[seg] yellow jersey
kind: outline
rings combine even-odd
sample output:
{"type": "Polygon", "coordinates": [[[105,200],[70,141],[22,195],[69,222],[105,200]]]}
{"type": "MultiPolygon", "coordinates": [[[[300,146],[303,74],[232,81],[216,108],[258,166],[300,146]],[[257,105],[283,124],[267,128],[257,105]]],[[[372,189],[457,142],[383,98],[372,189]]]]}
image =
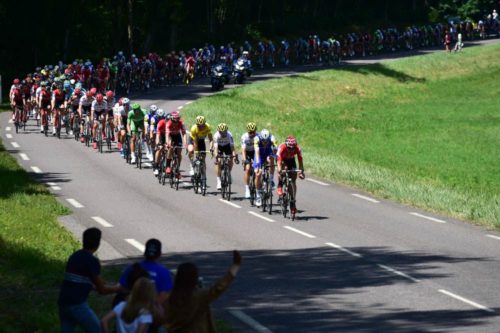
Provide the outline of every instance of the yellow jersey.
{"type": "Polygon", "coordinates": [[[192,126],[190,131],[190,135],[193,140],[203,140],[210,134],[212,134],[210,125],[207,122],[204,127],[201,130],[196,124],[192,126]]]}

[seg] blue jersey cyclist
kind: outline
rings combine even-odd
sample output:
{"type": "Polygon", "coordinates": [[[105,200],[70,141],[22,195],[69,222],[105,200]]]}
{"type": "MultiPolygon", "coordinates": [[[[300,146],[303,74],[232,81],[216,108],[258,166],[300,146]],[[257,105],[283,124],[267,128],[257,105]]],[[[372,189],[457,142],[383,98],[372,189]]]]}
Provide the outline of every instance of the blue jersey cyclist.
{"type": "Polygon", "coordinates": [[[153,161],[153,154],[155,142],[153,133],[154,131],[155,124],[154,123],[156,120],[158,108],[157,106],[153,104],[150,107],[145,119],[145,123],[147,126],[146,130],[145,128],[147,134],[146,139],[147,137],[146,144],[146,151],[147,157],[152,163],[153,161]]]}
{"type": "Polygon", "coordinates": [[[266,129],[264,129],[254,137],[254,157],[253,166],[255,173],[255,184],[257,189],[256,198],[256,206],[261,206],[262,178],[263,168],[265,167],[266,163],[270,170],[271,180],[272,187],[274,187],[274,170],[275,162],[276,146],[276,142],[274,136],[266,129]]]}

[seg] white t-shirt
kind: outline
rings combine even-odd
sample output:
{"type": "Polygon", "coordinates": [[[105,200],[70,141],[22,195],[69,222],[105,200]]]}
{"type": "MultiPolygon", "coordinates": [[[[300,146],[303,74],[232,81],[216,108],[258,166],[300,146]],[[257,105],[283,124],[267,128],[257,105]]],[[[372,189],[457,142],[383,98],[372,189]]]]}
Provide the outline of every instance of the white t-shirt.
{"type": "Polygon", "coordinates": [[[125,323],[121,317],[123,311],[127,303],[124,301],[115,306],[113,310],[116,315],[116,327],[118,333],[136,333],[138,329],[141,324],[151,324],[153,320],[151,315],[148,311],[144,310],[141,313],[132,323],[125,323]]]}

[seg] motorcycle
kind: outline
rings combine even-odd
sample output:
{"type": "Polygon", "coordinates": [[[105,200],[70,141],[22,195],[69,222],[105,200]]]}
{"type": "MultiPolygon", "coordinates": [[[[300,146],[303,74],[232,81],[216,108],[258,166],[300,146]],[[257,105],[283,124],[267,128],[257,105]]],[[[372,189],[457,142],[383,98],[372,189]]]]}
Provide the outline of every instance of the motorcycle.
{"type": "Polygon", "coordinates": [[[213,66],[211,70],[211,81],[212,91],[217,91],[223,89],[226,81],[227,74],[225,69],[223,65],[219,64],[214,66],[213,66]]]}
{"type": "Polygon", "coordinates": [[[237,84],[241,84],[244,82],[246,74],[245,61],[244,59],[238,59],[238,60],[234,62],[232,75],[234,79],[234,83],[237,84]]]}

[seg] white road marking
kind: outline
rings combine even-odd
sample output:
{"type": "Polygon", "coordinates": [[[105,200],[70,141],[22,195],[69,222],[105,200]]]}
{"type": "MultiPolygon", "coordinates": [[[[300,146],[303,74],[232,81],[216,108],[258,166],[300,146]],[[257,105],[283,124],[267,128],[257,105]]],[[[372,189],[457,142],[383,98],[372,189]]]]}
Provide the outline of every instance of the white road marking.
{"type": "Polygon", "coordinates": [[[411,212],[410,215],[411,215],[423,218],[434,222],[441,223],[445,223],[447,222],[436,218],[435,218],[423,215],[415,212],[411,212]]]}
{"type": "Polygon", "coordinates": [[[244,313],[240,310],[234,309],[229,309],[229,313],[233,314],[232,315],[251,327],[251,328],[257,332],[262,333],[273,333],[269,329],[265,327],[249,316],[244,313]]]}
{"type": "Polygon", "coordinates": [[[6,127],[6,131],[11,131],[11,127],[6,127]]]}
{"type": "Polygon", "coordinates": [[[189,101],[184,104],[187,105],[188,105],[192,103],[192,101],[189,101]]]}
{"type": "Polygon", "coordinates": [[[140,253],[144,253],[145,249],[145,246],[139,242],[134,239],[125,239],[125,241],[129,243],[129,244],[133,246],[140,251],[142,252],[140,253]]]}
{"type": "Polygon", "coordinates": [[[76,208],[83,208],[84,206],[74,199],[70,198],[66,199],[70,204],[76,208]]]}
{"type": "Polygon", "coordinates": [[[15,148],[19,148],[20,147],[18,143],[16,142],[11,142],[11,145],[15,148]]]}
{"type": "Polygon", "coordinates": [[[362,195],[354,193],[352,193],[352,195],[361,199],[362,199],[375,203],[379,203],[379,201],[369,197],[362,195]]]}
{"type": "Polygon", "coordinates": [[[102,226],[108,228],[113,227],[113,225],[109,223],[105,220],[103,218],[96,216],[94,216],[91,218],[102,226]]]}
{"type": "Polygon", "coordinates": [[[329,186],[329,184],[327,183],[322,182],[314,179],[308,178],[304,178],[308,181],[324,186],[329,186]]]}
{"type": "Polygon", "coordinates": [[[21,159],[27,161],[31,159],[24,153],[19,153],[19,154],[21,158],[21,159]]]}
{"type": "Polygon", "coordinates": [[[275,221],[271,219],[261,215],[257,213],[252,211],[248,211],[248,213],[257,217],[266,221],[271,222],[275,222],[275,221]]]}
{"type": "Polygon", "coordinates": [[[50,186],[57,186],[57,184],[53,182],[47,182],[46,184],[50,186]]]}
{"type": "Polygon", "coordinates": [[[500,240],[500,237],[498,236],[493,235],[489,234],[485,236],[498,240],[500,240]]]}
{"type": "Polygon", "coordinates": [[[406,278],[412,281],[417,283],[421,281],[419,280],[414,278],[400,271],[394,269],[385,265],[379,264],[376,265],[386,270],[395,274],[406,278]]]}
{"type": "Polygon", "coordinates": [[[51,189],[57,191],[61,190],[61,187],[58,186],[54,183],[47,183],[47,185],[49,185],[51,189]],[[50,184],[54,184],[55,185],[50,185],[50,184]]]}
{"type": "Polygon", "coordinates": [[[325,243],[325,244],[332,247],[349,254],[356,257],[361,258],[362,258],[362,255],[355,252],[349,250],[339,245],[329,242],[325,243]]]}
{"type": "Polygon", "coordinates": [[[8,123],[13,123],[13,120],[11,119],[9,119],[8,123]]]}
{"type": "Polygon", "coordinates": [[[312,235],[297,229],[289,226],[284,226],[284,228],[285,228],[292,231],[307,237],[310,238],[316,238],[316,236],[312,235]]]}
{"type": "Polygon", "coordinates": [[[38,174],[42,173],[41,169],[36,166],[31,166],[31,168],[34,172],[38,174]]]}
{"type": "Polygon", "coordinates": [[[177,107],[178,110],[180,110],[184,107],[182,106],[177,107]]]}
{"type": "Polygon", "coordinates": [[[144,162],[143,165],[148,167],[152,167],[152,164],[148,162],[144,162]]]}
{"type": "Polygon", "coordinates": [[[229,201],[225,200],[221,198],[221,199],[218,200],[226,204],[227,204],[236,208],[240,208],[242,207],[229,201]]]}
{"type": "Polygon", "coordinates": [[[439,292],[456,299],[468,304],[479,309],[489,312],[494,312],[494,310],[482,305],[475,302],[467,299],[455,294],[443,289],[438,289],[439,292]]]}
{"type": "Polygon", "coordinates": [[[13,138],[12,134],[7,133],[6,136],[7,139],[12,139],[13,138]]]}

